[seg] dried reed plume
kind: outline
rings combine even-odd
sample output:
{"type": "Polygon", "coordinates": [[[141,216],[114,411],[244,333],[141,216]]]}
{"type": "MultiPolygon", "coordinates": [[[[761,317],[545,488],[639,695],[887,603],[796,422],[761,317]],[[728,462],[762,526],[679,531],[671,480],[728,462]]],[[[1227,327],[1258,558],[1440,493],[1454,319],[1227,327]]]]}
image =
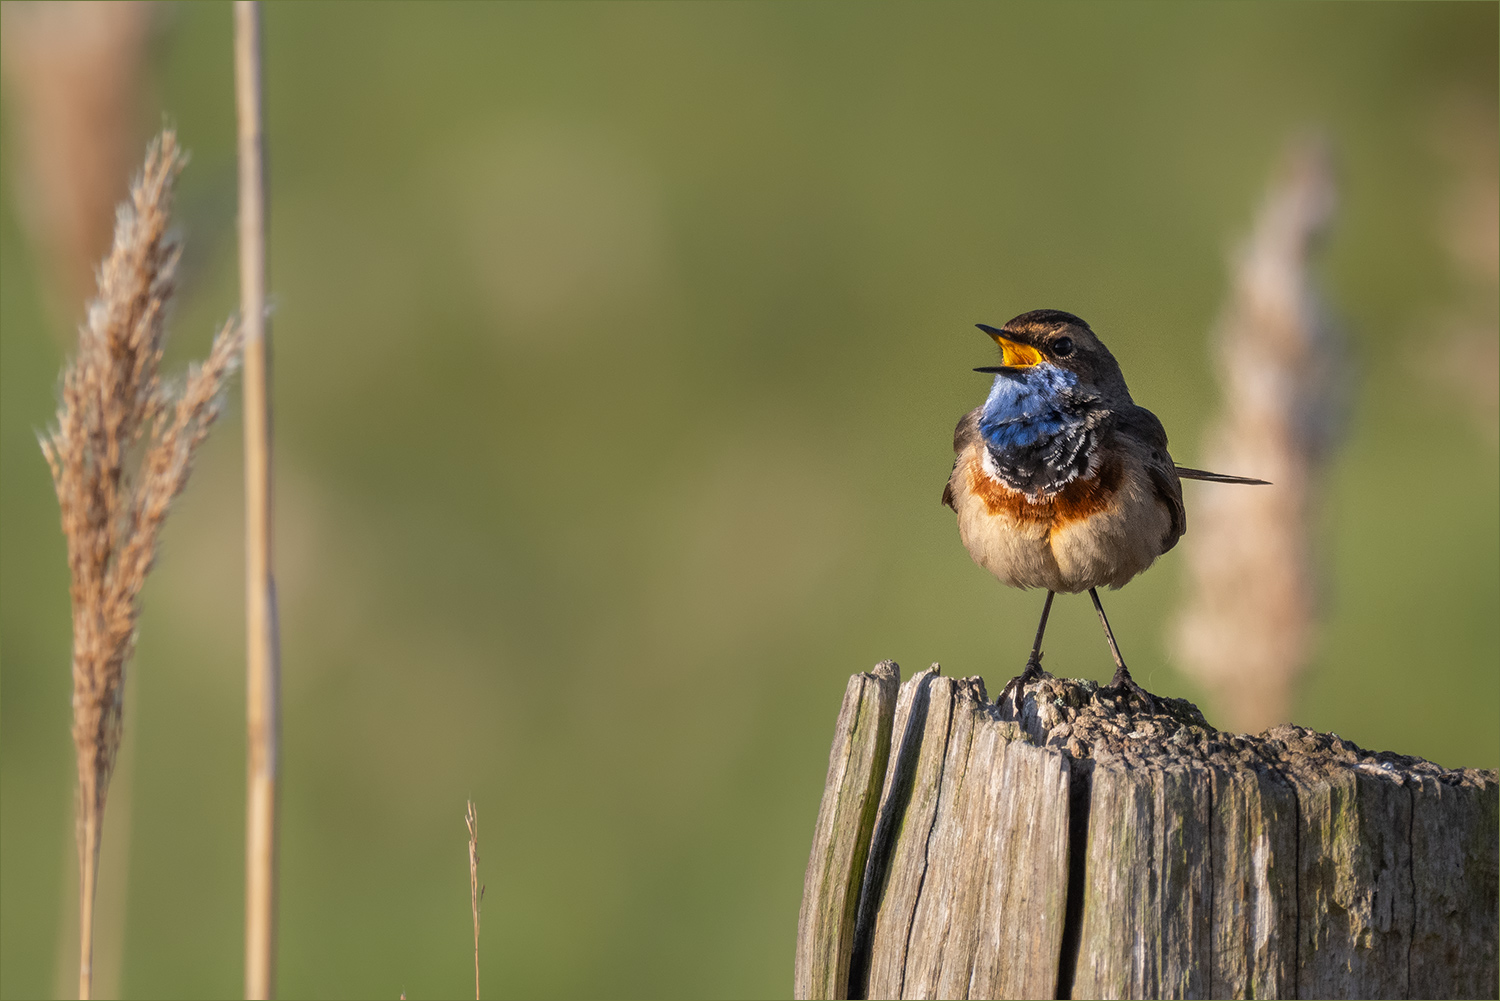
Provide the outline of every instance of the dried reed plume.
{"type": "Polygon", "coordinates": [[[1220,377],[1225,393],[1224,408],[1207,437],[1206,468],[1237,470],[1272,481],[1270,489],[1201,489],[1189,504],[1193,525],[1185,541],[1191,596],[1176,623],[1176,647],[1185,667],[1214,693],[1219,712],[1233,728],[1252,732],[1287,719],[1293,681],[1304,667],[1314,635],[1316,611],[1312,524],[1321,475],[1343,414],[1345,363],[1340,336],[1315,288],[1308,264],[1318,239],[1332,220],[1336,197],[1329,152],[1322,139],[1308,137],[1292,143],[1270,187],[1251,236],[1237,257],[1231,297],[1216,333],[1220,377]]]}
{"type": "Polygon", "coordinates": [[[179,392],[163,386],[158,375],[165,339],[165,313],[172,294],[180,247],[168,231],[173,187],[185,160],[170,129],[149,146],[143,170],[118,210],[113,245],[97,276],[97,294],[80,329],[76,354],[64,370],[57,424],[40,441],[52,474],[68,549],[73,630],[73,729],[78,771],[77,835],[80,865],[80,997],[88,998],[92,988],[92,922],[103,814],[110,777],[121,739],[124,672],[134,648],[141,593],[171,501],[185,486],[194,454],[220,410],[223,388],[238,362],[241,339],[238,323],[229,320],[215,337],[207,360],[190,368],[179,392]]]}
{"type": "Polygon", "coordinates": [[[479,962],[479,942],[481,906],[484,890],[478,879],[478,824],[476,806],[468,800],[465,819],[469,834],[469,866],[471,886],[471,905],[474,939],[474,956],[476,1001],[480,999],[479,962]]]}
{"type": "Polygon", "coordinates": [[[93,268],[111,244],[111,209],[125,191],[125,182],[138,157],[148,50],[160,10],[147,3],[80,2],[44,4],[5,3],[0,6],[0,66],[6,85],[7,109],[15,128],[19,216],[46,260],[48,304],[71,322],[79,302],[92,291],[93,268]]]}

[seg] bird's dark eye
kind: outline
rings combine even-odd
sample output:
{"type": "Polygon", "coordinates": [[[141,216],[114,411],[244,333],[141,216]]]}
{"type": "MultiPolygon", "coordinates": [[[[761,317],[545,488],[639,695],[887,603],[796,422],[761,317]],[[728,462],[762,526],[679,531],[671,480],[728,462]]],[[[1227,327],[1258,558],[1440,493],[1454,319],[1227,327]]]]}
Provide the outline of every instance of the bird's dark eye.
{"type": "Polygon", "coordinates": [[[1058,357],[1065,357],[1071,354],[1074,349],[1074,344],[1071,338],[1065,336],[1057,339],[1051,344],[1051,352],[1058,357]]]}

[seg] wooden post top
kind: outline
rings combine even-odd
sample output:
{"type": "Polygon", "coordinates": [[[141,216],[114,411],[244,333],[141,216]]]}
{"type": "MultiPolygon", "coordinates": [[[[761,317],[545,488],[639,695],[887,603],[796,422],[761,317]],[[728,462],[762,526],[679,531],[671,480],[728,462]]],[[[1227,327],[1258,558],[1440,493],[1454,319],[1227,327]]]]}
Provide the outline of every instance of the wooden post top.
{"type": "MultiPolygon", "coordinates": [[[[1497,772],[1470,768],[1448,769],[1421,758],[1386,751],[1372,752],[1333,734],[1284,723],[1255,736],[1215,730],[1191,701],[1156,696],[1159,711],[1147,714],[1138,703],[1110,700],[1094,681],[1056,678],[1046,674],[1026,687],[1019,719],[1011,706],[976,705],[974,710],[994,713],[1000,720],[1016,720],[1025,739],[1038,746],[1058,748],[1072,759],[1122,760],[1140,765],[1194,762],[1232,767],[1265,765],[1295,768],[1350,768],[1400,784],[1421,775],[1456,787],[1481,788],[1497,783],[1497,772]]],[[[986,703],[983,679],[964,679],[986,703]]]]}
{"type": "Polygon", "coordinates": [[[1493,771],[1446,769],[1419,758],[1365,750],[1341,738],[1288,724],[1250,736],[1216,731],[1190,702],[1159,698],[1155,714],[1110,699],[1095,683],[1043,676],[1025,687],[1019,705],[991,703],[982,680],[943,678],[935,664],[896,689],[900,669],[888,662],[850,682],[834,744],[799,926],[796,995],[805,997],[1495,997],[1497,992],[1497,881],[1500,877],[1500,786],[1493,771]]]}

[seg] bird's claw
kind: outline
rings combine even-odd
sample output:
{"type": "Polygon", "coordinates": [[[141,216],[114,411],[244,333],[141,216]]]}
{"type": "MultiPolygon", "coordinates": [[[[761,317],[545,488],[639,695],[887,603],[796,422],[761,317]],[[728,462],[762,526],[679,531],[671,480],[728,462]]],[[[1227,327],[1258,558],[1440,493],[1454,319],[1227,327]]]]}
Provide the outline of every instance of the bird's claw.
{"type": "Polygon", "coordinates": [[[1041,655],[1033,651],[1021,673],[1011,679],[1002,690],[999,696],[995,701],[996,705],[1003,704],[1007,697],[1014,691],[1014,716],[1019,718],[1022,711],[1022,703],[1025,685],[1042,674],[1041,655]]]}
{"type": "Polygon", "coordinates": [[[1110,684],[1105,690],[1114,693],[1115,697],[1128,697],[1133,695],[1141,701],[1148,714],[1155,714],[1157,710],[1157,704],[1155,698],[1146,690],[1134,681],[1128,670],[1123,667],[1117,670],[1110,684]]]}

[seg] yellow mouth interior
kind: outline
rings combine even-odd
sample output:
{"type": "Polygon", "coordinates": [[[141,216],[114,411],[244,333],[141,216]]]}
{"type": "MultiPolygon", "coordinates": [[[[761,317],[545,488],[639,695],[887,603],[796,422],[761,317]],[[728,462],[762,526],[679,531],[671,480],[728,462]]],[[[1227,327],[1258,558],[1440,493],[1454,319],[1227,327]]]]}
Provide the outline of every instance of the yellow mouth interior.
{"type": "Polygon", "coordinates": [[[1033,347],[1009,340],[1003,337],[994,337],[1003,354],[1003,364],[1012,367],[1029,367],[1041,363],[1043,359],[1039,351],[1033,347]]]}

